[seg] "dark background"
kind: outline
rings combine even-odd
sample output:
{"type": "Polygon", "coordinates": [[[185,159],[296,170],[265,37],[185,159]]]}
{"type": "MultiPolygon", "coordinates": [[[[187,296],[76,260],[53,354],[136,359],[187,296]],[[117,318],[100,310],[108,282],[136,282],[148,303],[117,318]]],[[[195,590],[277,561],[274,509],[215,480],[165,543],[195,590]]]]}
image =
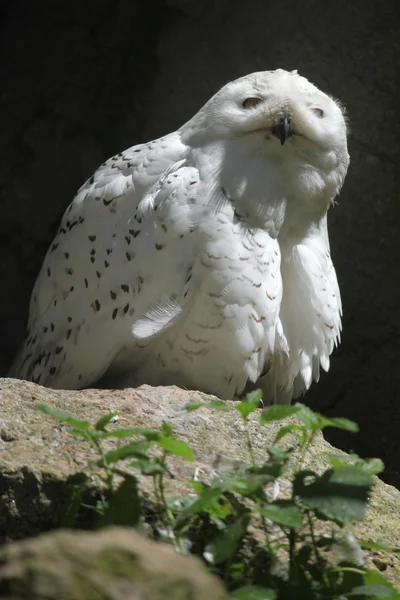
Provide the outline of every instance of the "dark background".
{"type": "Polygon", "coordinates": [[[342,291],[344,310],[343,344],[333,357],[331,371],[306,395],[306,401],[327,414],[352,418],[362,426],[360,435],[328,434],[331,442],[366,456],[379,456],[387,463],[386,480],[400,486],[400,354],[399,335],[400,317],[399,164],[400,120],[397,106],[399,102],[400,24],[398,1],[244,0],[155,0],[150,2],[130,0],[46,0],[3,2],[0,6],[0,290],[0,373],[4,374],[23,336],[31,287],[62,214],[79,186],[105,158],[127,147],[176,129],[227,81],[255,70],[297,69],[319,87],[345,102],[352,130],[349,139],[351,166],[338,206],[329,213],[332,251],[342,291]]]}

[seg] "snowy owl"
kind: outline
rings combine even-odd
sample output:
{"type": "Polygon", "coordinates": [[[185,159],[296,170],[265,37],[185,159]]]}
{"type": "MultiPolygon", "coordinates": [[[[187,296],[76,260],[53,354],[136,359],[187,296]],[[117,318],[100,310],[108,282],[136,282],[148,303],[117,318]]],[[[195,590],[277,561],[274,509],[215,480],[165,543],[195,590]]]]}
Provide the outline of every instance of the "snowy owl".
{"type": "Polygon", "coordinates": [[[320,369],[329,370],[329,358],[341,331],[341,303],[337,279],[328,248],[327,212],[344,181],[349,162],[345,120],[339,104],[295,72],[280,70],[254,73],[228,83],[176,132],[117,154],[102,165],[80,189],[65,214],[36,281],[31,297],[28,336],[9,375],[55,388],[78,389],[106,382],[106,386],[176,385],[212,393],[226,400],[241,395],[250,385],[262,388],[266,402],[288,402],[304,393],[319,376],[320,369]]]}

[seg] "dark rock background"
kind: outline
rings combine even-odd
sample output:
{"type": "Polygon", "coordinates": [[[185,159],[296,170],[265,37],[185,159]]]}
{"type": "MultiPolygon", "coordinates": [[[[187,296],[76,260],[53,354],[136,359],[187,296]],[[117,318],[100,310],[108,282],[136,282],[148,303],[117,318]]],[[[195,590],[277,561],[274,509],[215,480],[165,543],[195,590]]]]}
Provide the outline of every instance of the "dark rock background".
{"type": "Polygon", "coordinates": [[[296,68],[318,86],[342,100],[347,107],[351,128],[349,147],[352,163],[338,206],[330,214],[332,251],[341,286],[344,306],[343,344],[333,357],[331,371],[306,395],[307,402],[328,414],[352,417],[362,426],[358,437],[333,434],[328,436],[332,443],[368,456],[379,455],[387,465],[385,480],[400,486],[400,402],[400,347],[398,339],[400,323],[399,161],[400,123],[397,110],[400,78],[400,13],[397,0],[379,0],[322,2],[315,0],[248,0],[155,0],[148,2],[129,0],[34,0],[4,0],[0,7],[0,277],[1,331],[0,372],[4,374],[24,334],[30,290],[60,218],[77,188],[106,157],[131,145],[173,130],[189,117],[226,81],[256,70],[296,68]]]}

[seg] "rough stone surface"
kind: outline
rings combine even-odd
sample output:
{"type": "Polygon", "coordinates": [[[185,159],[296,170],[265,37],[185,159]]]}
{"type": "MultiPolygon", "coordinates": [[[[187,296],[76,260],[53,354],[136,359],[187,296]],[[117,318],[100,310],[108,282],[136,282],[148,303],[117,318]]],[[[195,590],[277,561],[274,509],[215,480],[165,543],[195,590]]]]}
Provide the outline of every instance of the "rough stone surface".
{"type": "MultiPolygon", "coordinates": [[[[188,494],[193,491],[187,482],[193,477],[194,468],[199,467],[209,474],[219,456],[249,462],[245,431],[238,412],[220,413],[203,409],[188,415],[182,415],[182,409],[189,400],[205,398],[202,394],[182,390],[174,387],[156,388],[144,386],[136,390],[114,391],[87,390],[80,392],[52,391],[33,384],[4,378],[0,383],[0,541],[33,535],[59,526],[71,485],[88,472],[88,462],[97,456],[87,445],[69,434],[64,426],[34,410],[34,405],[39,402],[67,411],[79,418],[93,422],[110,410],[116,410],[119,416],[118,427],[133,427],[159,428],[164,421],[172,425],[177,438],[187,440],[195,453],[195,464],[171,457],[169,464],[176,479],[167,481],[166,491],[169,496],[188,494]]],[[[397,547],[400,539],[400,491],[377,480],[372,495],[370,508],[364,521],[355,527],[355,533],[365,540],[382,540],[397,547]]],[[[261,428],[256,421],[257,415],[253,414],[249,424],[256,460],[263,461],[266,447],[272,444],[279,424],[261,428]]],[[[378,567],[391,580],[400,585],[400,557],[373,552],[368,555],[369,563],[378,567]]],[[[337,452],[319,435],[303,465],[319,472],[327,467],[326,453],[337,452]]],[[[140,482],[144,497],[152,501],[152,484],[146,477],[140,482]]]]}
{"type": "Polygon", "coordinates": [[[0,201],[2,218],[0,224],[1,335],[0,373],[4,374],[23,336],[31,287],[60,218],[77,188],[106,157],[129,146],[175,129],[226,81],[257,69],[297,68],[319,87],[341,99],[347,106],[351,129],[349,147],[352,161],[344,190],[330,217],[332,250],[342,290],[344,309],[343,345],[333,358],[331,373],[307,395],[307,400],[329,412],[355,418],[363,426],[356,442],[337,435],[333,442],[368,455],[381,455],[387,466],[386,481],[399,484],[400,446],[398,442],[400,407],[398,400],[400,347],[398,341],[400,321],[399,241],[400,127],[397,113],[400,57],[400,16],[397,0],[331,1],[254,0],[250,6],[241,0],[205,0],[201,3],[184,0],[156,0],[150,3],[127,0],[86,0],[82,2],[5,0],[0,7],[1,44],[0,49],[0,112],[2,119],[0,146],[0,201]]]}
{"type": "Polygon", "coordinates": [[[204,567],[195,559],[181,556],[169,546],[151,541],[128,529],[113,527],[96,532],[59,531],[28,540],[10,543],[0,548],[0,593],[2,599],[27,600],[34,598],[38,600],[187,600],[227,600],[228,596],[217,578],[207,573],[204,567]]]}

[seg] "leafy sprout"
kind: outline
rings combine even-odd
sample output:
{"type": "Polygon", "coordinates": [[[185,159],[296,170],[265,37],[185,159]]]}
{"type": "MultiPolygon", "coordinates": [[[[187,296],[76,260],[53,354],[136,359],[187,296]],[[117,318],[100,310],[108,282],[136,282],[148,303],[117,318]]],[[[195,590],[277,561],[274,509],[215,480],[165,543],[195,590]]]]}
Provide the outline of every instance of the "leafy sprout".
{"type": "MultiPolygon", "coordinates": [[[[329,427],[356,433],[359,427],[353,422],[342,418],[328,418],[301,404],[263,406],[261,392],[257,390],[234,404],[217,400],[188,402],[183,411],[188,414],[201,409],[239,414],[244,425],[250,465],[216,475],[210,482],[192,480],[193,496],[166,498],[165,479],[173,476],[169,462],[170,455],[192,463],[196,458],[186,441],[177,439],[170,423],[163,423],[159,430],[136,427],[120,428],[114,426],[115,412],[109,412],[94,423],[77,419],[68,413],[40,404],[35,409],[66,425],[73,436],[80,437],[97,451],[98,457],[90,466],[100,479],[101,500],[92,508],[98,515],[97,527],[114,524],[137,527],[144,518],[144,500],[140,493],[139,475],[153,478],[161,538],[173,543],[178,552],[186,552],[191,546],[211,570],[223,578],[233,600],[275,600],[294,597],[311,599],[384,598],[400,600],[400,592],[381,574],[362,565],[362,549],[400,552],[400,548],[393,548],[381,541],[353,541],[354,556],[340,562],[330,562],[329,551],[336,546],[340,547],[345,539],[353,539],[352,523],[363,519],[368,508],[368,501],[374,481],[373,476],[382,471],[384,464],[378,459],[363,459],[356,455],[332,454],[327,455],[328,468],[321,474],[303,468],[304,459],[318,433],[329,427]],[[263,461],[257,463],[248,424],[251,418],[267,428],[273,422],[282,422],[275,436],[274,445],[266,449],[263,461]],[[317,533],[321,522],[329,525],[331,535],[317,533]],[[282,448],[279,444],[290,435],[293,446],[282,448]],[[252,535],[255,523],[260,526],[261,536],[252,535]],[[268,490],[271,486],[279,491],[271,497],[268,490]],[[105,441],[113,442],[112,449],[105,450],[105,441]]],[[[73,526],[84,503],[85,483],[74,487],[63,521],[64,526],[73,526]]]]}

